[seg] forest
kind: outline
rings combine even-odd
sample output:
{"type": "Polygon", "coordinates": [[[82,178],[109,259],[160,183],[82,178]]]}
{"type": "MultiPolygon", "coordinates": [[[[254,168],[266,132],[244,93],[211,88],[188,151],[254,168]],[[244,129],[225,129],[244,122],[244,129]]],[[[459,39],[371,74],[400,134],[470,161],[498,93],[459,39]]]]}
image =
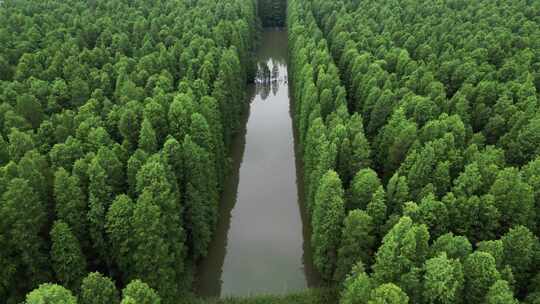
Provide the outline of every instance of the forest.
{"type": "Polygon", "coordinates": [[[3,0],[0,7],[0,303],[55,304],[264,303],[419,304],[540,304],[540,0],[493,1],[489,0],[225,0],[90,0],[3,0]],[[302,293],[280,297],[267,296],[236,299],[202,299],[194,291],[198,263],[207,256],[219,216],[220,198],[231,170],[230,150],[249,103],[245,90],[257,74],[254,57],[262,27],[284,27],[288,34],[289,74],[292,115],[302,163],[303,184],[313,263],[323,281],[302,293]]]}

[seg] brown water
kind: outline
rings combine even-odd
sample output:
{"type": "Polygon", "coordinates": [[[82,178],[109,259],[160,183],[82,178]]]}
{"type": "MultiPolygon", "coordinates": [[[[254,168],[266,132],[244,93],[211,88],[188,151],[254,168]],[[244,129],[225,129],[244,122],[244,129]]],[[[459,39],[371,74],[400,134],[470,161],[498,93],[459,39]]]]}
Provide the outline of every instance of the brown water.
{"type": "Polygon", "coordinates": [[[287,68],[287,31],[274,29],[264,31],[257,56],[259,70],[255,85],[250,86],[250,93],[252,97],[245,130],[238,135],[233,145],[233,174],[228,180],[222,202],[218,227],[210,247],[208,256],[201,264],[198,270],[198,291],[200,295],[213,297],[242,296],[257,294],[282,294],[304,289],[315,284],[318,280],[312,268],[309,243],[310,232],[304,216],[301,165],[295,156],[295,136],[292,123],[287,68]]]}

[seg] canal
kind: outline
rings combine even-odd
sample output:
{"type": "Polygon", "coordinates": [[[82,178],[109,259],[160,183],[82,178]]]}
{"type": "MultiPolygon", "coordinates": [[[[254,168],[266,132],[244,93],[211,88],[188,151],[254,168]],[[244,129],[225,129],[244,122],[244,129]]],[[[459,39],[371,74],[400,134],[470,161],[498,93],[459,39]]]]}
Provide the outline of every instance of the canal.
{"type": "Polygon", "coordinates": [[[268,29],[262,33],[261,44],[257,53],[258,71],[255,83],[249,87],[251,102],[244,129],[236,138],[232,149],[233,171],[227,182],[220,209],[220,217],[215,235],[209,249],[209,255],[202,262],[198,270],[197,288],[200,295],[212,297],[245,296],[260,294],[283,294],[304,289],[317,281],[312,267],[309,244],[310,231],[303,210],[303,192],[300,160],[295,158],[295,137],[291,115],[291,98],[289,92],[287,62],[288,43],[286,30],[268,29]]]}

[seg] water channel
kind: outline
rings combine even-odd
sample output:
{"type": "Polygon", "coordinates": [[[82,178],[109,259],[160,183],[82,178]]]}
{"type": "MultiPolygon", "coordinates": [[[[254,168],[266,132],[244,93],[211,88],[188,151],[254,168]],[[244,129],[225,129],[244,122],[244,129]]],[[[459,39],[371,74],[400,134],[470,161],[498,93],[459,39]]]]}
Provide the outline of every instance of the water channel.
{"type": "Polygon", "coordinates": [[[207,257],[199,266],[197,288],[200,295],[212,297],[245,296],[260,294],[283,294],[300,290],[317,283],[317,277],[312,267],[309,244],[310,230],[304,217],[302,180],[300,160],[296,158],[295,137],[291,115],[291,102],[289,92],[287,63],[288,59],[287,31],[278,29],[268,29],[263,32],[257,58],[259,66],[256,82],[248,88],[251,97],[250,110],[246,115],[245,129],[236,137],[232,151],[233,171],[227,182],[221,206],[219,223],[207,257]]]}

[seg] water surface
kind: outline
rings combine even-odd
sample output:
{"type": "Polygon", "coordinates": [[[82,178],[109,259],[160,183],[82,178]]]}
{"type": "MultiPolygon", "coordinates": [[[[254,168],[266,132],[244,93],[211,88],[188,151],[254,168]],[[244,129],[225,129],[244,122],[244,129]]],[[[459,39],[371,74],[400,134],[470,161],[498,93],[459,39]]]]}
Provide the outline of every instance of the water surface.
{"type": "Polygon", "coordinates": [[[304,289],[314,281],[309,245],[309,228],[303,226],[302,188],[301,171],[297,166],[301,163],[295,159],[295,145],[290,103],[287,68],[287,31],[274,29],[264,31],[257,57],[259,67],[255,84],[249,88],[252,97],[245,130],[235,138],[232,152],[234,172],[227,182],[221,207],[218,228],[209,249],[209,254],[198,269],[198,292],[204,296],[245,296],[257,294],[282,294],[304,289]]]}

